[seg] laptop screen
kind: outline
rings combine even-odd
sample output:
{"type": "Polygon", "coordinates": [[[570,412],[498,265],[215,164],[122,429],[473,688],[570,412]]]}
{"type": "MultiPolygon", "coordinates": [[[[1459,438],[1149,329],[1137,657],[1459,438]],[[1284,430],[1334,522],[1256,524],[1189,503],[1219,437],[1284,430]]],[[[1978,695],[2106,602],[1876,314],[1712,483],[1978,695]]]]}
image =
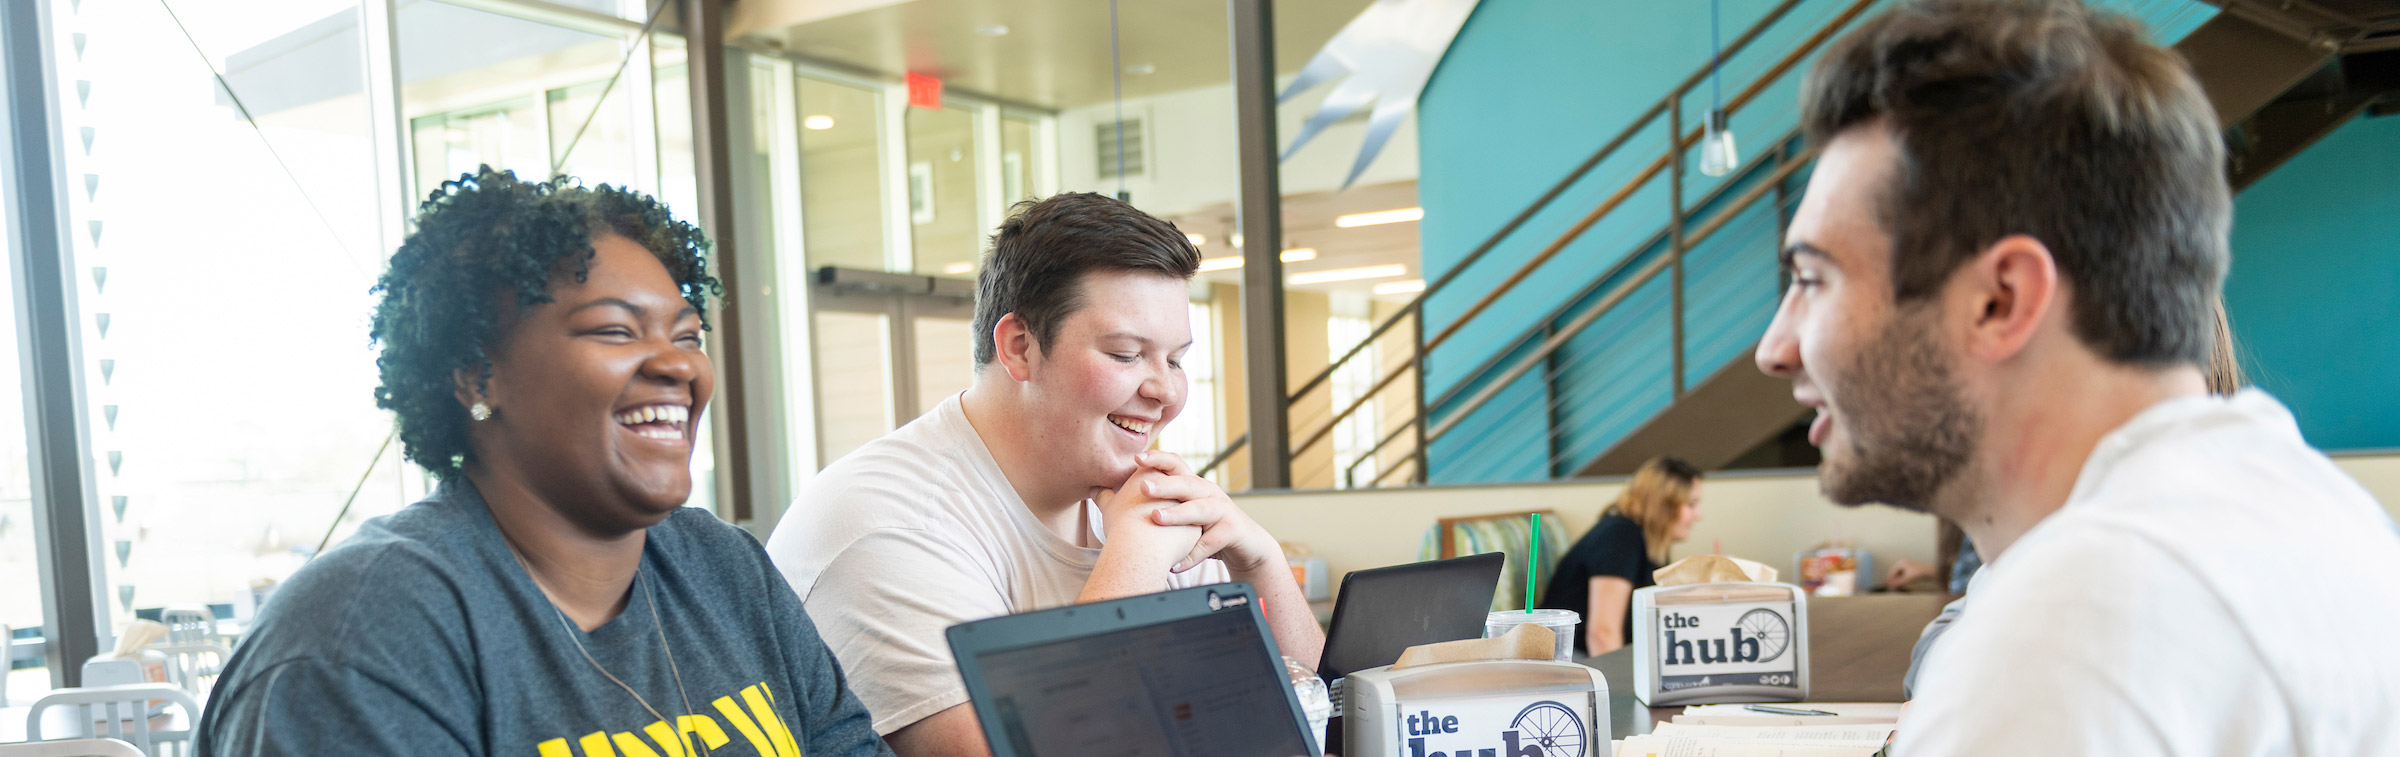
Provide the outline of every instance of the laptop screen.
{"type": "Polygon", "coordinates": [[[1285,696],[1263,696],[1291,686],[1280,665],[1261,665],[1260,659],[1271,659],[1251,613],[1219,612],[1066,640],[980,653],[976,659],[1001,732],[1016,755],[1110,755],[1176,757],[1191,755],[1290,756],[1310,753],[1285,696]]]}

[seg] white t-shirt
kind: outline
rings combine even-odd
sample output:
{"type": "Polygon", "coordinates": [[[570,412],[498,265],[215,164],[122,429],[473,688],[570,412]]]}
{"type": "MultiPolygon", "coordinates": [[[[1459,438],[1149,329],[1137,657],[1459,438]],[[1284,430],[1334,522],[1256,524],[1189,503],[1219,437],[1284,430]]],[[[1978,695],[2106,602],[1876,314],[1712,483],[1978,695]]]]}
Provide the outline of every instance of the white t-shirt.
{"type": "MultiPolygon", "coordinates": [[[[782,517],[765,548],[802,600],[819,633],[845,669],[849,684],[873,716],[875,731],[884,735],[968,700],[945,636],[946,628],[964,622],[1074,603],[1088,579],[1101,550],[1071,545],[1038,522],[1011,486],[953,395],[923,416],[841,458],[820,473],[782,517]]],[[[1227,581],[1230,573],[1220,561],[1211,560],[1180,575],[1161,575],[1160,591],[1227,581]]],[[[1088,501],[1083,505],[1096,544],[1102,537],[1099,509],[1088,501]]]]}
{"type": "Polygon", "coordinates": [[[2230,399],[2195,397],[2161,402],[2103,438],[2085,464],[2066,503],[1978,573],[1971,589],[1974,604],[1932,650],[1901,732],[1898,752],[1910,755],[2360,755],[2400,751],[2400,547],[2400,532],[2372,496],[2304,442],[2288,410],[2264,393],[2249,389],[2230,399]]]}

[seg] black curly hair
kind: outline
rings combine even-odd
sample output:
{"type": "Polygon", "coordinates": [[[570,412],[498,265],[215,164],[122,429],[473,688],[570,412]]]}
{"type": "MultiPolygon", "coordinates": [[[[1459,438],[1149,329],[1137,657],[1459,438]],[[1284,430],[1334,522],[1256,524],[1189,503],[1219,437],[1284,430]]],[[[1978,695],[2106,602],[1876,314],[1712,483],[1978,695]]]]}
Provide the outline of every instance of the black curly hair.
{"type": "Polygon", "coordinates": [[[604,184],[591,189],[564,175],[544,182],[523,182],[511,171],[495,171],[487,165],[444,184],[420,204],[415,229],[400,246],[372,292],[380,294],[369,337],[381,346],[376,406],[393,411],[406,457],[441,479],[451,479],[473,456],[468,444],[468,414],[455,399],[454,371],[466,370],[489,380],[492,364],[486,350],[500,335],[504,292],[515,292],[517,308],[550,302],[552,277],[564,274],[583,282],[595,255],[591,239],[600,234],[616,234],[647,248],[662,262],[688,302],[705,314],[707,297],[723,292],[706,268],[710,244],[698,227],[672,218],[664,204],[639,192],[604,184]]]}

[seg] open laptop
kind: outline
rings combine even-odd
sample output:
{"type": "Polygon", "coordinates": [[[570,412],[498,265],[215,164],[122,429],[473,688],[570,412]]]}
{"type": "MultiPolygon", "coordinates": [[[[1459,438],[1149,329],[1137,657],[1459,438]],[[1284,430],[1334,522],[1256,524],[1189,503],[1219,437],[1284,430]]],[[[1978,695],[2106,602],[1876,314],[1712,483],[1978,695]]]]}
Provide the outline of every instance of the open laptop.
{"type": "Polygon", "coordinates": [[[1013,615],[952,626],[946,634],[994,757],[1076,757],[1094,754],[1179,756],[1278,757],[1317,754],[1304,715],[1250,584],[1235,582],[1013,615]]]}
{"type": "Polygon", "coordinates": [[[1326,751],[1339,752],[1342,740],[1342,687],[1335,682],[1355,671],[1393,664],[1409,646],[1481,637],[1506,556],[1498,552],[1351,572],[1342,581],[1318,672],[1335,694],[1335,718],[1328,724],[1326,751]]]}

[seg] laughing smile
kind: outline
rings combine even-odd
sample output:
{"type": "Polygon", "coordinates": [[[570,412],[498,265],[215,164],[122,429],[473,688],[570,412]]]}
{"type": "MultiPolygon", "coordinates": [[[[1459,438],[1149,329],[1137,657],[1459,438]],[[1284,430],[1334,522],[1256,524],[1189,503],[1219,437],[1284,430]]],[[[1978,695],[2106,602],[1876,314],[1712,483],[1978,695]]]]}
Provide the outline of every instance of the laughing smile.
{"type": "Polygon", "coordinates": [[[670,404],[654,404],[618,412],[614,417],[616,421],[644,438],[667,440],[682,440],[686,438],[685,432],[688,425],[690,408],[686,405],[670,404]]]}

